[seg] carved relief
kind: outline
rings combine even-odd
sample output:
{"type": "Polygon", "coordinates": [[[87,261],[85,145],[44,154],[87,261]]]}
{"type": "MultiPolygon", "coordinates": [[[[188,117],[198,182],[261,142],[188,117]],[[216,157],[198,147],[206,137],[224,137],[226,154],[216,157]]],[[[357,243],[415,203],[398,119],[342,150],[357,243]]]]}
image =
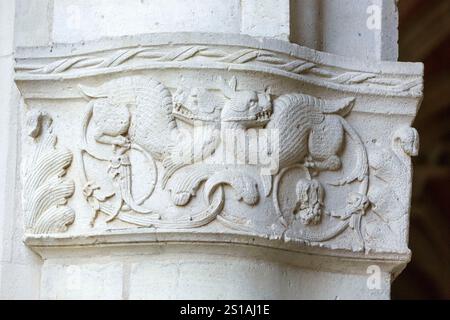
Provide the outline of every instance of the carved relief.
{"type": "MultiPolygon", "coordinates": [[[[86,178],[85,194],[93,209],[93,222],[99,210],[110,216],[108,222],[117,218],[141,225],[179,228],[186,227],[195,227],[208,222],[217,214],[222,204],[221,199],[208,203],[206,209],[182,219],[174,220],[170,219],[166,220],[158,213],[142,204],[152,195],[158,179],[157,167],[154,161],[162,161],[166,167],[173,166],[172,172],[182,167],[170,162],[174,146],[173,142],[180,136],[172,111],[173,107],[172,96],[168,89],[156,80],[139,77],[131,77],[109,82],[98,88],[80,88],[90,100],[83,127],[83,147],[81,152],[98,160],[109,162],[108,172],[115,187],[114,197],[119,199],[118,203],[113,206],[105,203],[112,195],[105,197],[94,196],[96,192],[100,193],[99,187],[87,178],[86,172],[83,173],[86,178]],[[132,164],[129,157],[130,149],[143,154],[150,169],[150,186],[143,197],[136,200],[132,193],[132,164]],[[94,139],[97,143],[108,144],[112,147],[112,153],[109,158],[101,155],[92,148],[87,141],[88,127],[92,122],[94,130],[94,139]],[[122,211],[130,211],[146,215],[139,218],[132,218],[132,214],[128,213],[119,214],[122,211]],[[92,185],[96,186],[94,191],[92,185]]],[[[174,201],[178,206],[187,203],[188,199],[184,196],[174,196],[174,201]]]]}
{"type": "Polygon", "coordinates": [[[137,76],[113,80],[94,88],[79,86],[89,102],[83,124],[82,160],[88,157],[107,164],[105,171],[109,176],[114,192],[105,193],[97,183],[91,180],[83,165],[84,187],[83,192],[92,210],[92,226],[99,212],[106,213],[109,222],[117,219],[137,225],[170,228],[189,228],[203,226],[221,215],[220,222],[242,230],[241,222],[246,220],[246,230],[256,232],[267,227],[224,211],[224,204],[232,200],[234,206],[273,208],[267,219],[286,232],[294,232],[296,237],[313,242],[326,241],[342,233],[349,227],[355,230],[362,243],[361,220],[369,207],[368,192],[369,169],[366,148],[356,132],[345,119],[354,105],[354,97],[334,100],[326,100],[299,93],[286,94],[276,97],[264,92],[237,89],[237,80],[234,76],[228,83],[223,79],[217,78],[215,90],[203,88],[176,88],[173,97],[170,90],[157,80],[137,76]],[[268,156],[277,152],[278,166],[269,174],[262,172],[260,164],[249,164],[245,149],[250,130],[256,128],[277,131],[279,141],[272,141],[257,151],[268,156]],[[341,152],[349,142],[355,149],[353,170],[335,181],[321,181],[316,178],[326,171],[340,171],[342,163],[341,152]],[[138,197],[133,194],[133,171],[136,165],[130,156],[133,152],[140,153],[145,160],[147,185],[144,194],[138,197]],[[325,205],[329,184],[338,187],[347,184],[356,184],[339,210],[332,210],[325,205]],[[238,147],[233,164],[214,161],[223,151],[229,130],[247,140],[238,147]],[[290,208],[285,208],[283,195],[280,191],[280,184],[287,172],[296,168],[305,173],[288,187],[293,192],[295,199],[290,208]],[[153,196],[155,192],[169,193],[175,211],[164,212],[154,206],[153,196]],[[191,204],[200,189],[203,194],[203,208],[191,204]],[[108,145],[112,148],[108,155],[100,153],[97,144],[108,145]],[[328,225],[309,230],[310,226],[320,226],[324,214],[328,221],[328,225]],[[226,186],[234,190],[234,196],[229,198],[226,186]],[[202,129],[202,134],[185,134],[202,129]],[[295,221],[299,221],[304,226],[299,229],[295,221]]]}
{"type": "Polygon", "coordinates": [[[303,224],[315,224],[319,223],[322,213],[323,207],[323,189],[319,182],[315,180],[300,179],[297,183],[296,188],[297,199],[296,200],[296,206],[294,209],[294,215],[300,219],[303,224]]]}
{"type": "Polygon", "coordinates": [[[72,154],[69,150],[56,148],[57,139],[52,128],[52,119],[48,114],[38,111],[30,111],[27,118],[27,125],[28,135],[34,139],[35,143],[35,149],[33,153],[27,160],[24,167],[23,182],[23,201],[25,228],[27,233],[42,234],[63,232],[67,230],[67,226],[73,223],[75,216],[73,209],[66,205],[68,199],[74,194],[74,182],[70,179],[64,177],[66,170],[70,165],[72,161],[72,154]]]}
{"type": "MultiPolygon", "coordinates": [[[[369,189],[368,197],[370,200],[372,214],[366,228],[367,236],[373,238],[381,238],[380,232],[385,240],[391,235],[396,235],[396,225],[400,222],[407,224],[409,208],[409,202],[406,197],[401,194],[401,192],[411,193],[411,179],[409,168],[411,164],[410,156],[414,156],[418,154],[419,142],[418,132],[413,128],[405,126],[400,128],[395,131],[391,138],[391,148],[382,147],[378,144],[373,145],[370,154],[369,161],[374,182],[369,189]]],[[[382,243],[377,246],[382,247],[382,243]]]]}
{"type": "MultiPolygon", "coordinates": [[[[77,162],[71,166],[85,200],[75,203],[81,209],[79,222],[69,230],[77,235],[127,228],[145,227],[169,233],[247,235],[297,242],[335,249],[395,252],[407,252],[407,234],[411,179],[410,157],[417,153],[418,133],[408,126],[417,108],[422,91],[421,67],[417,65],[358,61],[314,51],[291,44],[237,36],[201,35],[177,36],[154,35],[124,40],[105,40],[108,45],[87,44],[78,48],[58,44],[50,54],[43,48],[18,50],[16,80],[25,100],[37,111],[45,99],[57,105],[61,103],[57,119],[67,131],[58,133],[61,140],[74,142],[77,162]]],[[[56,208],[70,210],[63,204],[73,191],[71,180],[62,177],[72,158],[54,144],[46,149],[55,159],[64,158],[61,163],[55,163],[58,179],[43,178],[24,192],[24,197],[48,180],[48,188],[63,189],[56,208]]],[[[36,137],[36,145],[48,144],[43,137],[54,137],[44,115],[29,119],[42,125],[30,125],[30,135],[36,137]]],[[[25,199],[29,231],[44,211],[33,209],[32,200],[25,199]]],[[[37,169],[28,169],[25,176],[31,182],[36,180],[30,176],[37,169]]],[[[33,158],[45,157],[45,152],[39,150],[33,158]]]]}
{"type": "MultiPolygon", "coordinates": [[[[355,98],[326,100],[299,93],[286,94],[276,97],[264,92],[237,89],[237,79],[233,77],[228,83],[218,77],[217,89],[213,91],[202,88],[177,89],[173,99],[170,90],[158,81],[143,77],[130,77],[113,80],[95,88],[79,86],[88,101],[86,113],[82,124],[81,153],[83,177],[83,193],[91,209],[91,225],[94,226],[99,213],[107,214],[107,222],[117,220],[141,226],[161,228],[197,228],[208,224],[216,219],[225,227],[253,233],[264,232],[269,227],[283,235],[311,242],[329,241],[350,229],[354,230],[361,245],[365,248],[367,236],[374,237],[372,216],[364,226],[363,219],[369,212],[381,217],[384,222],[394,221],[407,211],[408,204],[395,195],[396,190],[410,181],[398,177],[396,186],[369,185],[369,177],[386,181],[396,174],[406,172],[410,155],[416,155],[418,136],[413,128],[401,128],[393,135],[393,151],[379,148],[371,153],[370,173],[366,147],[356,132],[345,119],[354,105],[355,98]],[[260,164],[205,162],[216,157],[223,149],[228,130],[233,130],[248,139],[250,130],[255,128],[275,131],[279,134],[277,143],[268,143],[259,153],[277,153],[278,166],[269,174],[261,172],[260,164]],[[341,155],[347,144],[353,145],[353,168],[336,180],[328,181],[321,178],[322,172],[340,172],[342,164],[341,155]],[[104,175],[109,177],[111,188],[105,188],[90,178],[85,165],[86,157],[104,165],[104,175]],[[133,190],[136,164],[132,152],[140,154],[146,169],[146,186],[137,197],[133,190]],[[225,210],[225,204],[231,201],[234,209],[240,206],[259,208],[268,217],[261,217],[262,222],[225,210]],[[335,208],[329,208],[325,201],[332,190],[345,185],[352,185],[343,202],[335,208]],[[154,192],[168,193],[173,206],[186,209],[172,212],[154,206],[154,192]],[[185,136],[186,128],[203,129],[203,135],[185,136]],[[192,198],[199,198],[204,205],[191,205],[192,198]],[[299,170],[302,174],[293,180],[292,170],[299,170]],[[110,146],[109,152],[101,152],[100,145],[110,146]],[[200,190],[203,196],[197,197],[200,190]]],[[[27,231],[35,233],[63,232],[74,219],[73,210],[64,204],[74,191],[73,180],[62,178],[72,159],[71,152],[57,150],[50,117],[44,113],[32,112],[28,118],[29,135],[36,139],[37,149],[25,174],[24,195],[32,195],[24,199],[27,231]]],[[[238,148],[237,159],[245,160],[238,148]]]]}
{"type": "Polygon", "coordinates": [[[138,47],[123,49],[112,52],[103,52],[100,56],[84,55],[60,59],[50,63],[30,66],[19,64],[15,69],[33,74],[57,74],[72,73],[87,70],[102,70],[122,67],[127,65],[134,66],[138,64],[146,65],[150,63],[171,65],[171,63],[178,64],[196,62],[200,58],[202,62],[217,63],[222,64],[226,68],[232,65],[242,65],[251,68],[264,68],[268,71],[272,70],[277,73],[290,73],[294,76],[299,75],[305,76],[306,81],[323,81],[344,87],[355,86],[368,87],[378,90],[383,90],[390,93],[404,93],[415,96],[421,93],[421,79],[408,79],[404,80],[394,79],[376,73],[342,70],[306,58],[302,59],[280,54],[274,51],[254,48],[247,48],[237,47],[232,50],[218,46],[190,45],[185,45],[161,47],[143,46],[139,45],[138,47]]]}

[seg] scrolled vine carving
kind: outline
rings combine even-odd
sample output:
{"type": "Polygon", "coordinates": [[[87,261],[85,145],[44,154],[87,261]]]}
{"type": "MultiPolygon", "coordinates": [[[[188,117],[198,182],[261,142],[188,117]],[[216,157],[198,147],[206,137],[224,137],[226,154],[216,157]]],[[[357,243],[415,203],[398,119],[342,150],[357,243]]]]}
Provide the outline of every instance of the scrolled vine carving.
{"type": "MultiPolygon", "coordinates": [[[[158,80],[142,76],[127,76],[108,81],[96,87],[78,86],[88,102],[82,124],[81,153],[83,193],[91,209],[91,223],[93,227],[99,213],[106,214],[106,222],[120,221],[146,227],[179,229],[203,227],[216,220],[226,228],[249,232],[296,238],[309,242],[329,241],[351,228],[364,249],[367,236],[365,217],[376,214],[382,203],[378,201],[376,188],[369,184],[369,180],[383,176],[382,161],[369,159],[366,144],[346,119],[356,102],[356,98],[324,99],[296,92],[277,96],[263,90],[240,89],[236,76],[226,80],[218,76],[209,87],[191,87],[169,88],[158,80]],[[96,173],[104,176],[103,181],[95,181],[88,163],[93,161],[96,173]],[[253,136],[260,133],[257,150],[249,151],[253,136]],[[349,166],[343,156],[349,145],[352,151],[346,155],[352,159],[349,166]],[[340,199],[338,204],[329,205],[328,198],[340,199]],[[232,152],[228,149],[230,140],[235,147],[232,152]],[[260,159],[270,159],[266,164],[260,159]],[[254,155],[259,159],[252,163],[254,155]]],[[[415,154],[417,135],[414,131],[402,129],[392,139],[409,155],[415,154]]]]}
{"type": "Polygon", "coordinates": [[[29,157],[25,163],[23,177],[23,201],[25,228],[27,233],[42,234],[65,232],[68,226],[74,222],[75,216],[74,210],[67,205],[67,199],[73,195],[75,187],[73,180],[64,177],[67,169],[70,165],[72,161],[72,155],[71,150],[56,148],[57,139],[52,127],[52,119],[47,113],[39,111],[29,111],[27,118],[27,125],[28,135],[34,139],[35,143],[35,149],[31,157],[29,157]]]}

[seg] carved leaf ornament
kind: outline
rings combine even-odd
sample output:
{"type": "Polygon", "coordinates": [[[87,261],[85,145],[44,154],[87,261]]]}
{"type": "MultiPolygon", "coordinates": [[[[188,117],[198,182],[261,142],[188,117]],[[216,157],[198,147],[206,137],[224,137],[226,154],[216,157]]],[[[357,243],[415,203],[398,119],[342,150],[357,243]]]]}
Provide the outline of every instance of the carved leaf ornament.
{"type": "Polygon", "coordinates": [[[15,80],[28,107],[25,143],[23,149],[22,198],[25,229],[31,239],[47,239],[49,234],[68,232],[53,237],[78,240],[87,235],[108,237],[109,232],[164,233],[171,237],[187,233],[192,237],[223,234],[238,239],[279,239],[286,248],[290,242],[326,248],[356,251],[410,254],[407,248],[411,177],[411,157],[418,152],[418,134],[410,125],[420,103],[423,86],[421,65],[386,61],[363,61],[316,51],[282,41],[234,35],[173,33],[132,36],[76,45],[57,44],[50,48],[17,48],[15,80]]]}
{"type": "MultiPolygon", "coordinates": [[[[370,204],[367,198],[369,171],[366,149],[358,135],[344,117],[351,112],[354,101],[352,97],[339,100],[326,100],[298,93],[286,94],[275,98],[264,92],[237,90],[237,78],[232,78],[228,83],[218,77],[217,88],[223,102],[217,105],[221,112],[214,112],[215,108],[207,105],[214,102],[209,90],[203,88],[189,89],[185,93],[177,91],[177,98],[173,98],[170,90],[157,80],[148,77],[134,76],[109,81],[97,87],[79,86],[88,101],[86,113],[82,125],[82,147],[80,151],[82,160],[88,158],[108,165],[104,172],[109,176],[114,192],[107,194],[102,193],[102,187],[90,178],[83,165],[84,188],[83,193],[92,209],[92,226],[99,212],[108,215],[108,222],[118,219],[135,225],[162,228],[195,228],[206,225],[221,215],[220,221],[226,220],[227,214],[224,209],[226,201],[235,201],[241,206],[256,207],[262,203],[272,203],[277,222],[285,231],[293,227],[292,221],[299,221],[305,226],[299,235],[306,241],[317,242],[329,240],[350,228],[354,229],[360,240],[364,244],[364,237],[361,231],[361,222],[370,204]],[[236,130],[245,136],[252,127],[278,131],[279,136],[278,169],[270,174],[262,174],[245,168],[258,168],[258,165],[232,165],[217,163],[204,165],[194,151],[190,155],[190,162],[184,162],[176,155],[185,140],[182,127],[202,126],[209,129],[207,136],[196,136],[190,143],[200,147],[201,152],[208,150],[207,158],[220,150],[225,130],[236,130]],[[325,207],[326,187],[314,177],[325,171],[335,171],[341,168],[340,153],[345,143],[344,135],[357,148],[356,164],[350,174],[326,185],[337,185],[354,184],[358,186],[354,192],[350,192],[340,213],[325,207]],[[291,187],[296,195],[295,206],[288,214],[281,209],[279,183],[291,168],[301,168],[306,175],[291,187]],[[190,209],[188,214],[168,214],[153,206],[151,199],[155,192],[169,193],[172,205],[178,208],[188,207],[199,191],[203,193],[204,208],[196,210],[190,209]],[[133,170],[136,164],[132,160],[131,153],[139,153],[145,161],[149,181],[145,194],[138,197],[133,192],[133,170]],[[335,220],[334,227],[318,232],[309,229],[310,225],[320,225],[323,214],[335,220]],[[96,149],[101,145],[109,145],[112,151],[107,157],[96,149]],[[228,200],[228,193],[235,195],[228,200]]],[[[238,219],[226,221],[239,230],[238,219]]],[[[267,149],[258,152],[268,152],[276,145],[269,145],[267,149]]],[[[240,56],[255,59],[249,52],[240,56]]],[[[178,56],[192,54],[187,50],[178,56]]]]}
{"type": "Polygon", "coordinates": [[[39,234],[54,233],[63,232],[67,230],[67,226],[73,223],[75,218],[75,214],[72,208],[67,205],[67,199],[73,195],[75,186],[73,180],[64,177],[66,170],[70,165],[72,161],[72,154],[69,150],[56,148],[57,139],[52,130],[51,124],[52,120],[47,114],[37,111],[31,111],[28,116],[28,123],[29,134],[35,141],[35,149],[31,157],[25,166],[23,191],[24,199],[24,213],[25,227],[27,232],[39,234]]]}

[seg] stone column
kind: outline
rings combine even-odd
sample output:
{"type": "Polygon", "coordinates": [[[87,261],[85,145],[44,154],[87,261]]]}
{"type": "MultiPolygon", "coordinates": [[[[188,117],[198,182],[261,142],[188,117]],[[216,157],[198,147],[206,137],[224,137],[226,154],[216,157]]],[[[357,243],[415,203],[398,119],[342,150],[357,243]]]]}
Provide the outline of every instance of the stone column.
{"type": "Polygon", "coordinates": [[[22,119],[18,128],[20,156],[15,162],[23,168],[15,193],[21,196],[21,205],[14,210],[23,218],[24,244],[42,258],[37,297],[45,299],[82,298],[134,299],[138,298],[329,299],[388,299],[391,282],[409,261],[408,230],[411,177],[410,156],[417,154],[418,134],[411,126],[422,96],[422,65],[397,62],[395,1],[320,0],[208,1],[197,0],[109,1],[41,0],[27,6],[23,0],[17,0],[15,40],[15,80],[25,104],[16,107],[22,119]]]}
{"type": "Polygon", "coordinates": [[[24,233],[22,219],[20,177],[20,152],[21,144],[17,142],[20,138],[20,118],[21,110],[24,106],[17,88],[14,82],[14,46],[13,42],[14,34],[15,1],[8,0],[0,2],[0,91],[2,116],[0,120],[0,299],[33,299],[39,297],[40,269],[43,261],[22,242],[24,233]]]}

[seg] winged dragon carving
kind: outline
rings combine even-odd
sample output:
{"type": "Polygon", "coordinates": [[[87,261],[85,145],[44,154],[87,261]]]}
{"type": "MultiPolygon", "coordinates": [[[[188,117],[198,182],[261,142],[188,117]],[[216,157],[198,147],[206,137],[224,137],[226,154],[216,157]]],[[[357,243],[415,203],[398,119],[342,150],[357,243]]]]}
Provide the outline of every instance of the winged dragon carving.
{"type": "MultiPolygon", "coordinates": [[[[304,238],[311,241],[324,241],[340,233],[349,226],[358,229],[358,222],[369,206],[367,195],[369,169],[365,147],[358,135],[345,119],[353,107],[354,97],[332,100],[322,99],[299,93],[284,94],[275,98],[266,91],[238,90],[235,76],[228,83],[220,77],[210,88],[198,87],[169,89],[157,80],[140,76],[133,76],[111,80],[98,87],[79,86],[89,102],[83,124],[81,154],[83,160],[86,156],[108,163],[108,171],[115,190],[108,194],[103,193],[95,181],[90,180],[83,165],[84,193],[92,209],[92,224],[99,212],[107,213],[110,222],[117,218],[123,221],[146,226],[176,228],[199,227],[212,221],[223,211],[227,184],[232,188],[237,200],[248,206],[255,206],[270,199],[280,224],[287,230],[291,224],[279,203],[279,185],[282,178],[292,168],[301,168],[307,175],[295,185],[297,199],[290,218],[298,216],[304,225],[319,224],[323,213],[338,221],[335,228],[320,234],[310,233],[307,229],[302,233],[304,238]],[[257,128],[277,131],[279,140],[276,144],[266,144],[259,152],[267,156],[277,153],[278,166],[268,174],[255,174],[245,168],[258,168],[258,164],[232,165],[214,161],[208,165],[204,165],[205,159],[211,159],[221,152],[227,132],[232,129],[248,139],[248,130],[257,128]],[[329,183],[337,186],[358,182],[358,190],[349,194],[347,203],[341,213],[326,209],[323,202],[326,192],[320,182],[314,178],[324,171],[335,171],[341,168],[341,153],[345,144],[345,137],[349,137],[356,148],[356,165],[349,175],[329,183]],[[171,200],[176,207],[186,207],[203,185],[205,209],[180,216],[166,216],[150,206],[150,199],[155,190],[169,192],[171,200]],[[149,172],[146,193],[138,198],[133,193],[133,164],[129,157],[131,151],[140,153],[145,159],[149,172]],[[112,151],[107,155],[97,152],[97,144],[109,145],[112,151]],[[197,130],[201,130],[202,134],[185,134],[197,130]],[[112,204],[111,198],[119,199],[112,204]]],[[[245,153],[242,160],[247,160],[245,153]]]]}

